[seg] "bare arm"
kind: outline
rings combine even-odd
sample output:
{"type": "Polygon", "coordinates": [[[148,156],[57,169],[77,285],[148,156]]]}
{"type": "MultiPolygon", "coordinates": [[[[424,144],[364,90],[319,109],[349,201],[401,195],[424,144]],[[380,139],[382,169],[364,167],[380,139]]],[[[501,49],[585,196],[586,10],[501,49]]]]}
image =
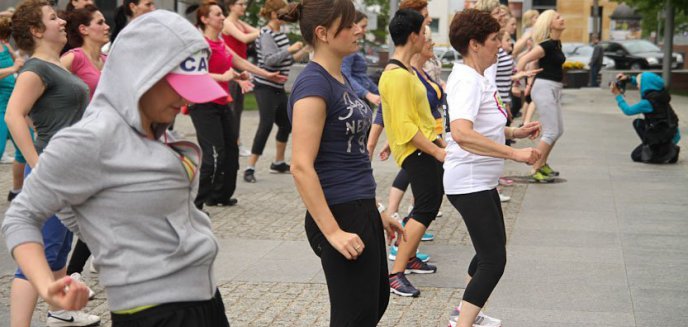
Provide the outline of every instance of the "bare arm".
{"type": "Polygon", "coordinates": [[[28,71],[19,75],[16,82],[14,90],[8,103],[5,119],[10,132],[15,142],[20,149],[30,167],[34,168],[38,161],[38,155],[34,146],[27,124],[27,120],[28,115],[36,101],[43,93],[45,89],[43,82],[39,76],[33,72],[28,71]]]}
{"type": "Polygon", "coordinates": [[[447,152],[442,148],[436,144],[430,141],[422,134],[420,129],[413,137],[410,141],[413,145],[421,151],[432,156],[440,162],[444,162],[445,157],[447,152]]]}
{"type": "Polygon", "coordinates": [[[294,104],[292,124],[292,155],[291,172],[297,188],[306,207],[320,230],[334,248],[349,260],[355,260],[363,250],[364,244],[358,235],[345,232],[340,228],[327,204],[319,179],[314,167],[315,159],[318,153],[326,118],[326,102],[320,97],[308,97],[299,100],[294,104]]]}
{"type": "Polygon", "coordinates": [[[527,64],[533,61],[538,60],[541,58],[543,58],[545,54],[544,50],[540,45],[536,45],[532,50],[525,54],[519,60],[517,66],[517,70],[520,71],[524,71],[525,68],[527,64]]]}
{"type": "Polygon", "coordinates": [[[224,20],[224,23],[222,33],[226,35],[230,35],[241,42],[246,44],[252,42],[258,38],[259,34],[259,30],[252,27],[251,26],[240,21],[236,23],[231,21],[229,17],[224,20]],[[236,25],[237,23],[242,25],[245,29],[247,25],[251,28],[247,33],[239,29],[236,25]]]}
{"type": "Polygon", "coordinates": [[[515,59],[520,53],[520,52],[526,48],[528,41],[531,37],[531,33],[530,31],[525,33],[518,39],[514,45],[512,53],[512,55],[515,59]]]}
{"type": "Polygon", "coordinates": [[[368,139],[367,147],[368,153],[369,151],[369,156],[372,160],[373,155],[381,134],[384,129],[385,128],[381,125],[376,124],[372,124],[368,139]]]}
{"type": "MultiPolygon", "coordinates": [[[[498,158],[509,159],[516,161],[532,164],[539,158],[539,152],[532,148],[517,149],[501,144],[495,142],[473,130],[473,122],[465,119],[455,119],[450,125],[452,139],[463,149],[469,152],[480,155],[498,158]]],[[[514,134],[514,129],[505,129],[505,133],[514,134]]]]}
{"type": "Polygon", "coordinates": [[[71,67],[73,63],[75,57],[74,53],[65,53],[60,59],[61,64],[68,70],[71,71],[71,67]]]}

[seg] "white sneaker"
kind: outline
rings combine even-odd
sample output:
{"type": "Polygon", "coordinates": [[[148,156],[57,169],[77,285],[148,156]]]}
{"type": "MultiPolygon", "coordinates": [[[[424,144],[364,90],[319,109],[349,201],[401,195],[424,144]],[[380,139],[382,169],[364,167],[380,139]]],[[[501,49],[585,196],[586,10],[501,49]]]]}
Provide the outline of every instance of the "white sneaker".
{"type": "MultiPolygon", "coordinates": [[[[81,275],[80,273],[74,273],[69,276],[74,280],[79,281],[85,284],[87,284],[84,279],[81,275]]],[[[89,301],[91,298],[92,300],[95,295],[95,294],[90,287],[87,286],[89,293],[89,301]]]]}
{"type": "Polygon", "coordinates": [[[497,194],[499,194],[500,202],[505,203],[503,202],[508,202],[512,199],[510,198],[512,197],[504,195],[500,193],[497,194]]]}
{"type": "MultiPolygon", "coordinates": [[[[502,327],[501,320],[487,316],[481,310],[478,315],[474,321],[473,327],[502,327]]],[[[450,316],[449,323],[448,327],[456,327],[458,318],[460,312],[459,307],[455,307],[450,316]]]]}
{"type": "Polygon", "coordinates": [[[443,216],[443,215],[442,211],[438,211],[437,215],[436,216],[437,218],[438,216],[438,218],[443,216]]]}
{"type": "Polygon", "coordinates": [[[379,213],[380,213],[384,212],[386,208],[382,203],[378,202],[377,203],[377,209],[379,213]]]}
{"type": "Polygon", "coordinates": [[[57,311],[48,311],[48,315],[46,323],[47,327],[56,327],[77,326],[81,327],[86,326],[98,326],[100,323],[100,317],[95,315],[91,315],[80,311],[72,311],[61,310],[57,311]]]}
{"type": "Polygon", "coordinates": [[[251,151],[247,148],[242,145],[240,145],[239,148],[239,155],[242,157],[249,157],[251,155],[251,151]]]}
{"type": "Polygon", "coordinates": [[[0,164],[10,164],[14,163],[14,157],[11,157],[6,155],[2,155],[2,157],[0,159],[0,164]]]}

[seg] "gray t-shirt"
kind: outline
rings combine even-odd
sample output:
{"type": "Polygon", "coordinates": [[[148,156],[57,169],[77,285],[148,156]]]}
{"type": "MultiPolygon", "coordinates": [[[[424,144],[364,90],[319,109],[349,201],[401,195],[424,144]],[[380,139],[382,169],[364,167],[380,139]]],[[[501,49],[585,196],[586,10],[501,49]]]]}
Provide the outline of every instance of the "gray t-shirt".
{"type": "Polygon", "coordinates": [[[37,100],[29,112],[29,116],[35,128],[37,136],[34,142],[36,151],[40,154],[54,135],[63,128],[70,126],[80,120],[89,102],[89,89],[83,81],[63,68],[54,64],[37,58],[30,58],[22,67],[19,74],[29,71],[38,75],[44,83],[45,91],[37,100]]]}

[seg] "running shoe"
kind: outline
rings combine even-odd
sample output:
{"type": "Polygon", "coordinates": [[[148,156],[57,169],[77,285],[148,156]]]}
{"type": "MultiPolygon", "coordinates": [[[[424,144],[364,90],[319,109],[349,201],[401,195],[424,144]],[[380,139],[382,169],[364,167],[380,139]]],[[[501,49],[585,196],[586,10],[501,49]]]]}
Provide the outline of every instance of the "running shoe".
{"type": "Polygon", "coordinates": [[[253,169],[246,169],[244,172],[244,181],[250,183],[256,183],[255,172],[255,170],[253,169]]]}
{"type": "Polygon", "coordinates": [[[553,170],[548,164],[546,164],[539,169],[539,171],[548,176],[555,177],[560,175],[560,172],[558,171],[553,170]]]}
{"type": "MultiPolygon", "coordinates": [[[[422,236],[421,241],[430,241],[434,240],[434,235],[430,233],[425,232],[422,236]]],[[[403,227],[405,227],[406,224],[410,218],[410,216],[408,216],[401,220],[401,222],[403,227]]],[[[396,212],[395,214],[398,220],[398,215],[396,212]]]]}
{"type": "Polygon", "coordinates": [[[426,263],[422,261],[416,257],[410,259],[406,266],[405,273],[406,274],[416,273],[417,274],[428,274],[437,272],[437,267],[426,263]]]}
{"type": "Polygon", "coordinates": [[[247,148],[242,145],[240,145],[239,148],[239,153],[240,157],[249,157],[251,155],[251,151],[247,148]]]}
{"type": "Polygon", "coordinates": [[[89,265],[89,270],[92,274],[96,274],[98,273],[98,269],[95,266],[93,262],[93,258],[92,258],[89,265]]]}
{"type": "Polygon", "coordinates": [[[675,148],[675,155],[667,162],[672,164],[677,162],[679,158],[680,148],[681,147],[677,146],[675,148]]]}
{"type": "Polygon", "coordinates": [[[76,272],[70,275],[70,277],[74,280],[79,281],[83,283],[87,286],[89,294],[89,300],[94,298],[95,294],[93,290],[89,287],[84,279],[81,275],[81,274],[76,272]]]}
{"type": "Polygon", "coordinates": [[[417,297],[420,295],[420,291],[414,287],[406,277],[403,272],[398,272],[400,273],[393,274],[389,276],[390,290],[391,293],[406,297],[417,297]]]}
{"type": "Polygon", "coordinates": [[[60,310],[58,311],[48,311],[48,314],[46,324],[49,327],[56,327],[77,326],[81,327],[86,326],[98,326],[100,323],[100,317],[96,315],[92,315],[85,313],[81,311],[72,311],[60,310]]]}
{"type": "Polygon", "coordinates": [[[511,199],[511,197],[509,196],[504,195],[500,192],[498,192],[499,198],[500,198],[500,202],[505,203],[505,202],[509,202],[511,199]]]}
{"type": "MultiPolygon", "coordinates": [[[[501,320],[487,316],[481,311],[480,311],[473,324],[474,327],[501,327],[501,320]]],[[[455,307],[451,314],[450,313],[449,323],[448,327],[456,327],[460,311],[459,307],[455,307]]]]}
{"type": "Polygon", "coordinates": [[[536,172],[531,175],[530,174],[530,179],[535,182],[540,183],[550,183],[554,181],[554,178],[548,175],[542,174],[541,170],[537,170],[536,172]]]}
{"type": "Polygon", "coordinates": [[[282,162],[278,164],[272,163],[270,166],[270,173],[274,173],[277,174],[282,173],[282,174],[286,173],[290,173],[290,165],[284,162],[282,162]]]}
{"type": "MultiPolygon", "coordinates": [[[[390,253],[388,257],[390,261],[396,261],[396,255],[397,257],[398,247],[394,245],[390,247],[390,253]]],[[[422,261],[424,262],[428,262],[430,258],[430,255],[424,253],[420,253],[417,249],[416,253],[416,257],[422,261]]]]}
{"type": "Polygon", "coordinates": [[[437,218],[444,216],[443,215],[442,211],[438,211],[438,213],[436,215],[437,218]]]}

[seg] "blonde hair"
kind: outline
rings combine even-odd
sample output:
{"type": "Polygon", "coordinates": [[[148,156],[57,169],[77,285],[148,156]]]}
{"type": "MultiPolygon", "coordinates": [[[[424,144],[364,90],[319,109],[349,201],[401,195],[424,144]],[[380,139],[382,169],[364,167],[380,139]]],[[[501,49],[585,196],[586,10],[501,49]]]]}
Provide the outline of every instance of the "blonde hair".
{"type": "Polygon", "coordinates": [[[474,9],[478,9],[477,10],[490,12],[496,8],[501,6],[499,0],[478,0],[475,4],[474,9]]]}
{"type": "Polygon", "coordinates": [[[504,11],[508,17],[512,17],[513,15],[509,7],[505,5],[500,5],[500,10],[504,11]]]}
{"type": "Polygon", "coordinates": [[[533,26],[535,24],[533,23],[532,22],[534,16],[535,18],[539,14],[537,10],[532,9],[525,12],[522,17],[522,28],[525,29],[533,26]]]}
{"type": "Polygon", "coordinates": [[[556,10],[547,10],[540,14],[532,29],[532,38],[535,44],[538,44],[550,38],[551,26],[552,22],[557,14],[556,10]]]}

